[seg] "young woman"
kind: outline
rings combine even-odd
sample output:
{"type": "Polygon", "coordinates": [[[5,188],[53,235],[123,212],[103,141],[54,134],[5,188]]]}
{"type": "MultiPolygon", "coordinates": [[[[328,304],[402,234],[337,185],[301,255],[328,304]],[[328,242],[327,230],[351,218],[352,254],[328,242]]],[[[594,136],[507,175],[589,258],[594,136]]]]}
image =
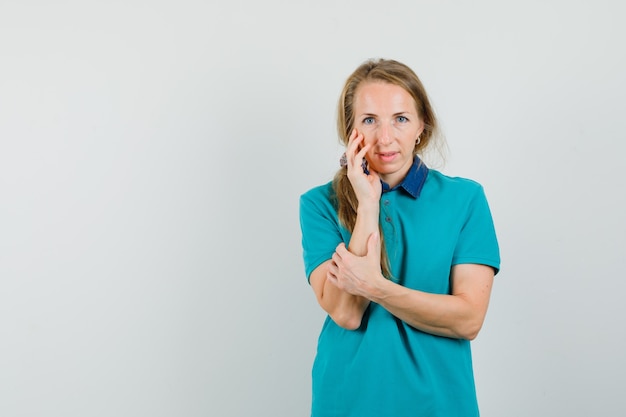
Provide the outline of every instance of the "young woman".
{"type": "Polygon", "coordinates": [[[338,112],[338,133],[346,148],[340,168],[333,181],[310,190],[300,197],[300,215],[305,272],[319,304],[328,314],[320,335],[313,370],[312,416],[398,417],[407,416],[479,416],[469,342],[476,337],[484,321],[494,277],[500,266],[499,251],[491,215],[482,187],[474,181],[446,176],[426,166],[419,156],[437,137],[437,121],[422,83],[409,67],[394,60],[372,60],[361,65],[348,78],[340,97],[338,112]]]}

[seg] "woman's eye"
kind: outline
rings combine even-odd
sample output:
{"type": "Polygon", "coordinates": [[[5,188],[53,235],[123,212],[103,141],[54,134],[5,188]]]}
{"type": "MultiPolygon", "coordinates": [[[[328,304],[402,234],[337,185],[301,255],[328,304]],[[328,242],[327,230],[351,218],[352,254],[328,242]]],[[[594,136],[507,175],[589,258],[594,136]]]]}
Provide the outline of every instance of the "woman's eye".
{"type": "Polygon", "coordinates": [[[375,123],[374,122],[374,118],[372,117],[368,117],[363,120],[363,123],[367,125],[375,123]]]}
{"type": "Polygon", "coordinates": [[[404,116],[398,116],[397,119],[398,122],[403,123],[405,123],[409,120],[404,116]]]}

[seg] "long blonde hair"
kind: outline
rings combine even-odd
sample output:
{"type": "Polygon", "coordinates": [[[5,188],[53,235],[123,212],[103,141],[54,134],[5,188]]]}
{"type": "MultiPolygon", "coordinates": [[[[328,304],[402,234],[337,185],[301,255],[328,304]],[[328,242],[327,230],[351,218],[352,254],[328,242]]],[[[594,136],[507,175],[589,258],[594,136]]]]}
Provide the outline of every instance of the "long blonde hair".
{"type": "MultiPolygon", "coordinates": [[[[367,61],[360,65],[347,79],[339,99],[337,125],[340,142],[346,146],[355,123],[354,108],[355,94],[361,83],[374,81],[390,83],[401,87],[409,93],[414,99],[418,115],[424,123],[424,130],[421,135],[421,139],[414,149],[414,155],[419,154],[429,146],[438,133],[438,123],[424,87],[414,71],[404,64],[394,60],[377,59],[367,61]]],[[[347,167],[341,167],[336,174],[333,181],[333,187],[339,220],[345,228],[352,232],[356,223],[358,201],[347,175],[347,167]]],[[[391,268],[385,246],[382,230],[380,230],[381,244],[381,269],[385,277],[391,278],[391,268]]]]}

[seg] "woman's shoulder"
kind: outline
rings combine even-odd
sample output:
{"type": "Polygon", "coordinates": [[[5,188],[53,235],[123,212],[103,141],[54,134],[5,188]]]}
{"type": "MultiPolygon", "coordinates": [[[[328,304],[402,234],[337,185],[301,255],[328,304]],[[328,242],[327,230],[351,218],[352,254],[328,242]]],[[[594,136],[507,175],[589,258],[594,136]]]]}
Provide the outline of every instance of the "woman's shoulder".
{"type": "Polygon", "coordinates": [[[457,176],[450,176],[436,170],[430,169],[425,186],[438,193],[450,193],[456,195],[472,195],[481,194],[484,192],[481,184],[473,179],[457,176]]]}
{"type": "Polygon", "coordinates": [[[332,181],[328,182],[311,188],[304,192],[300,197],[301,200],[330,202],[334,193],[332,185],[332,181]]]}
{"type": "Polygon", "coordinates": [[[331,182],[325,184],[319,185],[312,188],[301,194],[299,203],[301,216],[304,218],[308,217],[313,218],[321,216],[325,218],[336,218],[337,214],[336,209],[336,200],[331,180],[331,182]]]}
{"type": "Polygon", "coordinates": [[[479,182],[470,178],[463,177],[459,177],[447,175],[435,169],[430,169],[428,172],[428,179],[431,179],[440,183],[458,187],[462,187],[477,188],[482,187],[479,182]]]}

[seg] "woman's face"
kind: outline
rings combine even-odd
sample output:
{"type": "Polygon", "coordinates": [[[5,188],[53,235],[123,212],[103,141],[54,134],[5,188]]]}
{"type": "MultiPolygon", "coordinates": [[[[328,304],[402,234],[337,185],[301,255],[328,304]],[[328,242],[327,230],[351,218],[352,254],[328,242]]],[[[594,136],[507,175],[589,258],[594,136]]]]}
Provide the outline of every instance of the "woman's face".
{"type": "Polygon", "coordinates": [[[393,187],[402,182],[413,162],[413,153],[418,136],[422,133],[424,126],[423,122],[417,113],[416,104],[411,95],[400,86],[384,82],[366,82],[358,87],[354,99],[355,129],[364,136],[364,144],[372,144],[366,155],[370,169],[378,173],[383,181],[393,187]]]}

